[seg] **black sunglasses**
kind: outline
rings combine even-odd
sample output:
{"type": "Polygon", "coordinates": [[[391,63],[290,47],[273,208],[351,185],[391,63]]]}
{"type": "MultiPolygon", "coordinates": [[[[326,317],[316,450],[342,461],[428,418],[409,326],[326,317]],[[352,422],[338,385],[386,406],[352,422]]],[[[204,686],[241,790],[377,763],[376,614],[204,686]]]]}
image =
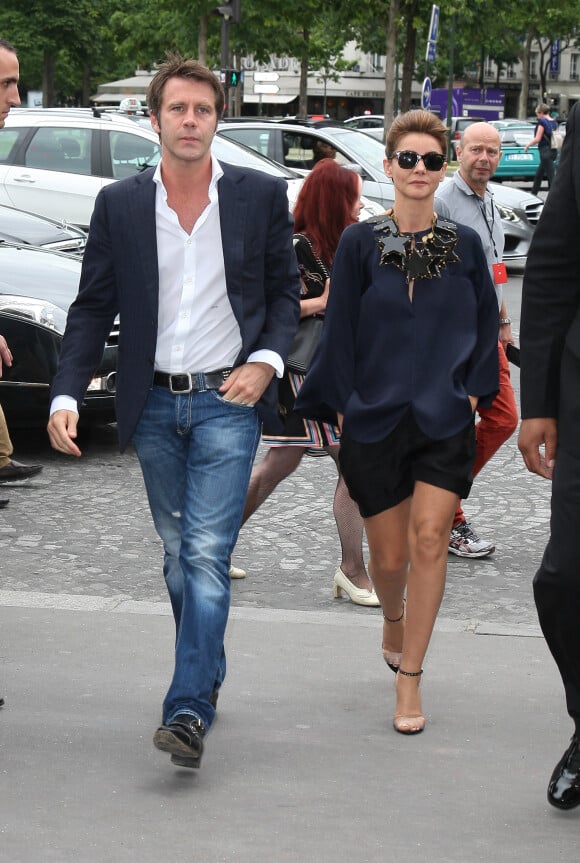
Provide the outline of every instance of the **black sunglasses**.
{"type": "Polygon", "coordinates": [[[400,167],[406,170],[410,170],[416,167],[420,160],[422,160],[427,171],[437,171],[441,170],[446,161],[446,157],[439,153],[435,152],[429,152],[423,155],[411,150],[396,151],[391,158],[396,158],[400,167]]]}

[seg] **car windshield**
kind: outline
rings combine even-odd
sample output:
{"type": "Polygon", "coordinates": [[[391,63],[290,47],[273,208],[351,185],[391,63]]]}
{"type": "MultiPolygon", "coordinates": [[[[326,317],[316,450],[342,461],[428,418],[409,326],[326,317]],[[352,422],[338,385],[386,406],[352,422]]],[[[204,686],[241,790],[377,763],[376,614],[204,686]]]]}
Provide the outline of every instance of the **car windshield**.
{"type": "Polygon", "coordinates": [[[534,128],[528,125],[514,126],[516,125],[498,129],[503,144],[507,145],[516,143],[516,144],[521,146],[531,141],[534,136],[534,128]]]}
{"type": "Polygon", "coordinates": [[[378,171],[382,173],[384,169],[383,164],[385,157],[385,150],[384,145],[377,140],[361,132],[348,129],[333,128],[329,128],[324,131],[335,141],[337,147],[344,147],[348,153],[352,154],[358,162],[369,164],[378,171]]]}

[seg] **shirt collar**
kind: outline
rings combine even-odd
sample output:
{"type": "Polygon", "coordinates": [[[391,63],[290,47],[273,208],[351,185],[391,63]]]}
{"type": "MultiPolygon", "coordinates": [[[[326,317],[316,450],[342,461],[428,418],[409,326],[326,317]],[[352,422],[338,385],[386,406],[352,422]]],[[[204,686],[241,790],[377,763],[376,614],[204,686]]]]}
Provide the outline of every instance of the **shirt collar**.
{"type": "MultiPolygon", "coordinates": [[[[222,166],[211,152],[211,157],[212,173],[208,191],[209,200],[213,200],[216,194],[217,184],[224,173],[222,166]]],[[[163,183],[161,172],[161,168],[162,160],[159,160],[154,172],[153,179],[154,183],[156,183],[158,190],[162,190],[165,198],[167,197],[166,190],[163,183]]]]}
{"type": "Polygon", "coordinates": [[[493,199],[493,195],[487,186],[483,198],[473,190],[461,175],[459,170],[457,170],[454,175],[453,179],[456,184],[465,194],[477,197],[481,200],[484,199],[493,199]]]}

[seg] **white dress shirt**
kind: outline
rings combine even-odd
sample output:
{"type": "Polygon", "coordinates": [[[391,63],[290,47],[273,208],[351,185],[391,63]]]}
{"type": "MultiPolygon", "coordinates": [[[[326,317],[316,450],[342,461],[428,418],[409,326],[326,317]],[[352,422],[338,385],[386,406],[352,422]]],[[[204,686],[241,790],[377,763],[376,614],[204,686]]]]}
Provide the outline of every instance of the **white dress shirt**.
{"type": "Polygon", "coordinates": [[[167,204],[167,194],[158,164],[153,179],[156,184],[155,212],[159,277],[158,326],[154,369],[170,373],[187,372],[204,372],[232,366],[242,346],[241,333],[227,294],[219,211],[217,184],[223,173],[218,161],[212,158],[212,175],[208,192],[209,202],[197,220],[190,234],[181,227],[176,212],[167,204]]]}

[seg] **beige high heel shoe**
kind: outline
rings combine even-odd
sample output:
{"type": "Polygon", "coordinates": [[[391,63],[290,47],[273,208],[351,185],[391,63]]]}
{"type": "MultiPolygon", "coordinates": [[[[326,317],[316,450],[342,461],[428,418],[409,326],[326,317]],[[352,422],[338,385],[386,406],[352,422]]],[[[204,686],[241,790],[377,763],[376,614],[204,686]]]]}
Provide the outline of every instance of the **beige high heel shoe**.
{"type": "Polygon", "coordinates": [[[364,606],[376,607],[380,607],[380,602],[375,591],[356,587],[344,573],[339,566],[334,574],[333,585],[333,594],[334,598],[340,598],[343,592],[347,594],[353,603],[364,606]]]}
{"type": "MultiPolygon", "coordinates": [[[[382,652],[384,660],[390,669],[396,674],[399,669],[402,655],[402,652],[394,652],[382,647],[382,652]]],[[[388,623],[399,623],[405,617],[405,599],[403,599],[403,606],[401,614],[398,618],[392,619],[388,618],[383,611],[383,619],[388,623]]]]}
{"type": "MultiPolygon", "coordinates": [[[[409,735],[421,733],[424,729],[426,724],[426,720],[422,713],[416,713],[412,714],[395,714],[393,718],[393,725],[395,730],[399,733],[409,735]]],[[[397,683],[399,675],[418,679],[417,687],[419,687],[421,675],[423,674],[423,669],[417,672],[408,672],[403,670],[399,667],[395,683],[397,683]]]]}

